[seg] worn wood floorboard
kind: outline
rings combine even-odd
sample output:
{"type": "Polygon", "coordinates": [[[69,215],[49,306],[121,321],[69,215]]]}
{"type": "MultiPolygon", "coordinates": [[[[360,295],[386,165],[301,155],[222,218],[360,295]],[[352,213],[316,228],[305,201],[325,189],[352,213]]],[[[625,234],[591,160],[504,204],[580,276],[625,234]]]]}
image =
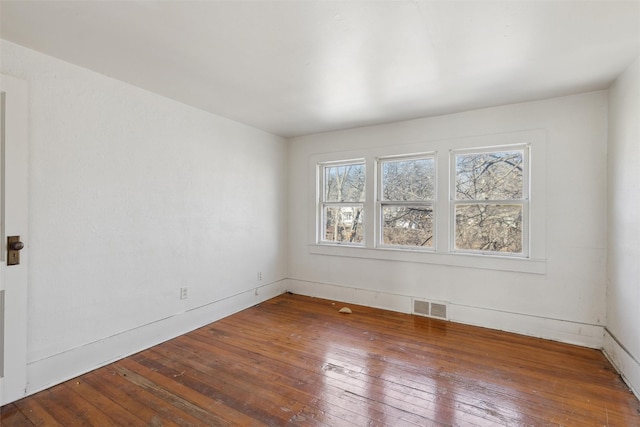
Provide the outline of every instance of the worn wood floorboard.
{"type": "Polygon", "coordinates": [[[455,323],[295,295],[285,294],[152,348],[1,408],[0,419],[2,427],[35,426],[422,426],[640,426],[640,404],[600,351],[455,323]],[[349,305],[353,314],[339,314],[339,308],[349,305]]]}

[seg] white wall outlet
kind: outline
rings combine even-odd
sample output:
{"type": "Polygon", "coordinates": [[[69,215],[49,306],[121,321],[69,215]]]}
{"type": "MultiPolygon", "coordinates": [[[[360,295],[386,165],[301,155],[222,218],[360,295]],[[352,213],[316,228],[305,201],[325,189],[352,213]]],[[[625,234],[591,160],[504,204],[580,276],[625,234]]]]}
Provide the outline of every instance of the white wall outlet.
{"type": "Polygon", "coordinates": [[[262,272],[258,272],[257,275],[257,279],[258,281],[262,281],[262,272]]]}
{"type": "Polygon", "coordinates": [[[183,300],[188,298],[188,289],[185,287],[181,288],[180,289],[180,299],[183,300]]]}

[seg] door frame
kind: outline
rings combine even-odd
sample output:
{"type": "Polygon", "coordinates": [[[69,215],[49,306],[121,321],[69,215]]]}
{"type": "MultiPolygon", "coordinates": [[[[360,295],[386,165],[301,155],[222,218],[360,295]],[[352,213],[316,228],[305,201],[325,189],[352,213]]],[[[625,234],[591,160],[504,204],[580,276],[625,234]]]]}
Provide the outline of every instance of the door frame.
{"type": "Polygon", "coordinates": [[[28,226],[28,94],[26,81],[0,73],[0,94],[4,101],[4,119],[0,130],[2,137],[2,162],[0,166],[1,202],[0,206],[1,240],[0,273],[2,277],[4,307],[0,325],[4,325],[0,337],[3,341],[0,350],[4,349],[2,357],[3,367],[0,382],[0,405],[15,401],[27,394],[27,319],[28,249],[29,245],[28,226]],[[7,266],[7,236],[19,236],[25,246],[20,253],[20,265],[7,266]]]}

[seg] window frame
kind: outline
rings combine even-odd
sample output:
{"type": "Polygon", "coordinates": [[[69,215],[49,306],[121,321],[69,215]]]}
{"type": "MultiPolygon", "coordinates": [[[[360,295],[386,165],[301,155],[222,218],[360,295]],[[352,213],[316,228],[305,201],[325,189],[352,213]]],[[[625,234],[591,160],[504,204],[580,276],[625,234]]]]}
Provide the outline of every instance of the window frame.
{"type": "Polygon", "coordinates": [[[449,212],[450,218],[449,243],[450,253],[473,254],[488,256],[500,256],[524,258],[529,258],[530,249],[529,203],[531,197],[530,178],[530,157],[531,143],[518,143],[506,145],[471,148],[449,150],[450,169],[449,180],[449,212]],[[523,151],[523,173],[522,198],[516,199],[460,200],[456,198],[457,191],[456,186],[457,170],[456,159],[457,155],[523,151]],[[522,206],[522,252],[505,252],[456,248],[456,207],[465,205],[490,205],[494,206],[507,205],[517,205],[522,206]]]}
{"type": "Polygon", "coordinates": [[[420,153],[414,153],[386,156],[376,158],[376,202],[374,214],[376,219],[376,232],[375,236],[376,248],[425,252],[435,252],[437,241],[437,210],[438,188],[438,157],[435,151],[420,153]],[[434,164],[434,195],[432,199],[427,201],[398,201],[384,200],[383,195],[384,186],[383,183],[383,163],[388,162],[401,161],[422,160],[425,159],[432,159],[434,164]],[[384,244],[384,215],[383,210],[385,206],[395,206],[399,207],[406,206],[432,206],[432,245],[429,247],[425,247],[405,245],[384,244]]]}
{"type": "Polygon", "coordinates": [[[534,274],[547,274],[546,249],[547,132],[544,128],[471,136],[452,137],[445,139],[420,140],[409,134],[386,145],[380,139],[372,141],[376,146],[361,145],[357,148],[324,152],[308,153],[308,159],[308,243],[307,247],[309,254],[316,256],[333,256],[438,265],[534,274]],[[450,185],[449,181],[451,162],[448,154],[451,150],[476,149],[484,147],[516,146],[530,144],[529,163],[529,190],[528,257],[503,255],[499,253],[490,255],[453,251],[449,236],[451,232],[450,197],[450,185]],[[377,159],[395,156],[404,156],[408,153],[426,153],[437,152],[437,175],[436,192],[437,214],[435,218],[434,234],[436,239],[434,251],[414,250],[376,245],[376,240],[380,221],[376,215],[377,185],[377,159]],[[366,185],[364,212],[364,246],[324,243],[319,242],[318,212],[319,180],[318,165],[324,163],[341,163],[363,159],[365,163],[366,185]]]}
{"type": "Polygon", "coordinates": [[[367,170],[365,158],[359,159],[351,159],[347,160],[323,162],[317,164],[317,174],[318,188],[316,225],[317,229],[316,240],[317,244],[328,245],[335,245],[357,247],[365,247],[366,235],[366,230],[365,226],[366,222],[364,215],[366,211],[365,204],[367,197],[367,182],[366,184],[367,170]],[[325,172],[326,168],[334,167],[347,166],[348,165],[361,165],[364,167],[365,179],[365,183],[363,191],[364,200],[356,202],[334,202],[326,201],[326,193],[325,188],[326,180],[326,176],[325,172]],[[362,210],[363,216],[361,220],[363,225],[363,237],[362,242],[346,242],[325,240],[325,228],[326,224],[325,207],[335,207],[337,208],[346,207],[360,206],[362,210]]]}

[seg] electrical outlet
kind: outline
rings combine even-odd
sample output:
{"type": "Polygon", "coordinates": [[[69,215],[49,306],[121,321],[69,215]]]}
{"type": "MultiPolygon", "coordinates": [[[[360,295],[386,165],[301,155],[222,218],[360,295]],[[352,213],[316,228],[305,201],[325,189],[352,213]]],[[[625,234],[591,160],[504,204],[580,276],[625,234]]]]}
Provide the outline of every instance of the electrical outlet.
{"type": "Polygon", "coordinates": [[[257,276],[257,280],[260,281],[262,281],[262,272],[258,272],[257,276]]]}
{"type": "Polygon", "coordinates": [[[188,289],[185,287],[180,289],[180,299],[183,300],[188,298],[188,289]]]}

